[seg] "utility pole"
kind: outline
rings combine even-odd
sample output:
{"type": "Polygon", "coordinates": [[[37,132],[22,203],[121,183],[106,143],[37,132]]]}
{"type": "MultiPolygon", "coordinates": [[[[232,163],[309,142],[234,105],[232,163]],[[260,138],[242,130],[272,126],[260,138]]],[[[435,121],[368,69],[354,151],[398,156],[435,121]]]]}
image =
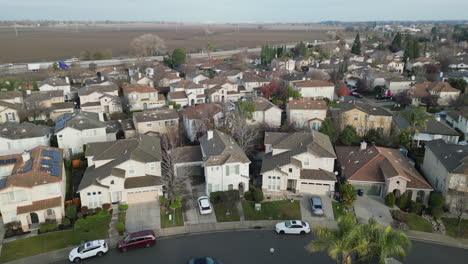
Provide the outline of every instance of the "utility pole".
{"type": "Polygon", "coordinates": [[[18,34],[17,25],[15,21],[14,27],[16,35],[17,38],[18,36],[18,34]]]}

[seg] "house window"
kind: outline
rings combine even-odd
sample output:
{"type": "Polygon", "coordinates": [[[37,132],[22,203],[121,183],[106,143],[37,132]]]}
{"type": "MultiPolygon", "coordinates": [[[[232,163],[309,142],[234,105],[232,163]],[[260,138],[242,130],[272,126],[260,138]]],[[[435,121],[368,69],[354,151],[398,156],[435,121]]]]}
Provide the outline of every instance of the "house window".
{"type": "Polygon", "coordinates": [[[305,158],[304,161],[304,166],[309,166],[309,158],[305,158]]]}
{"type": "Polygon", "coordinates": [[[101,195],[101,191],[100,192],[99,190],[98,195],[101,195]]]}
{"type": "Polygon", "coordinates": [[[89,196],[92,194],[89,192],[86,194],[89,196]]]}
{"type": "Polygon", "coordinates": [[[135,169],[133,165],[129,165],[129,175],[134,175],[135,173],[135,169]]]}
{"type": "Polygon", "coordinates": [[[226,168],[226,176],[229,176],[230,172],[230,168],[228,165],[224,168],[226,168]]]}
{"type": "Polygon", "coordinates": [[[369,120],[371,121],[375,121],[376,120],[376,116],[372,115],[371,115],[369,120]]]}
{"type": "Polygon", "coordinates": [[[359,115],[358,114],[354,114],[354,120],[357,121],[359,120],[359,115]]]}
{"type": "Polygon", "coordinates": [[[12,216],[10,219],[11,222],[16,222],[17,220],[17,216],[12,216]]]}
{"type": "Polygon", "coordinates": [[[293,171],[293,169],[291,168],[289,168],[289,172],[292,173],[293,171]]]}
{"type": "Polygon", "coordinates": [[[53,209],[47,209],[46,214],[48,216],[55,216],[55,213],[53,209]]]}
{"type": "Polygon", "coordinates": [[[208,184],[208,193],[211,193],[212,191],[212,184],[208,184]]]}
{"type": "Polygon", "coordinates": [[[114,184],[114,180],[111,180],[110,184],[112,184],[110,185],[114,184]]]}
{"type": "Polygon", "coordinates": [[[280,189],[280,177],[278,176],[272,176],[271,178],[270,176],[267,182],[267,189],[273,191],[281,190],[280,189]]]}
{"type": "Polygon", "coordinates": [[[152,125],[152,123],[147,123],[147,125],[146,123],[147,127],[151,127],[152,125]]]}
{"type": "Polygon", "coordinates": [[[10,192],[8,193],[9,195],[9,200],[11,201],[15,201],[16,199],[15,193],[14,192],[10,192]]]}
{"type": "Polygon", "coordinates": [[[234,166],[235,168],[235,174],[238,175],[239,175],[240,171],[240,165],[236,165],[234,166]]]}
{"type": "Polygon", "coordinates": [[[233,190],[233,184],[229,184],[228,186],[228,190],[233,190]]]}
{"type": "Polygon", "coordinates": [[[150,170],[152,171],[156,170],[156,163],[150,163],[150,170]]]}

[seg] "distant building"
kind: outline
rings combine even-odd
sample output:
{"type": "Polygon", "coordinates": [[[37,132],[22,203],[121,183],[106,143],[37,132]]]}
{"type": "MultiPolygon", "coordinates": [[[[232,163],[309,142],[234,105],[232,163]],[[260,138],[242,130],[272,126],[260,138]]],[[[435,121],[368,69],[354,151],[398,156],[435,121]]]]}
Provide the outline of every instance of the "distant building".
{"type": "Polygon", "coordinates": [[[141,112],[137,112],[133,114],[133,122],[135,127],[136,133],[144,134],[153,133],[161,134],[178,132],[179,128],[179,115],[175,109],[165,108],[154,110],[149,110],[141,112]]]}
{"type": "Polygon", "coordinates": [[[0,155],[4,155],[19,154],[23,152],[34,148],[40,146],[50,146],[50,137],[52,134],[52,129],[49,127],[41,125],[37,125],[27,122],[19,123],[6,123],[0,125],[0,155]]]}
{"type": "Polygon", "coordinates": [[[324,99],[326,98],[330,100],[335,100],[335,86],[332,82],[328,81],[318,80],[305,80],[307,81],[302,81],[294,83],[294,88],[300,92],[302,97],[307,97],[315,99],[324,99]]]}
{"type": "Polygon", "coordinates": [[[288,102],[286,113],[287,115],[287,119],[289,124],[293,124],[300,129],[305,127],[316,130],[320,130],[321,124],[325,119],[327,115],[328,108],[326,102],[323,100],[314,100],[311,98],[302,98],[294,99],[290,98],[288,102]]]}

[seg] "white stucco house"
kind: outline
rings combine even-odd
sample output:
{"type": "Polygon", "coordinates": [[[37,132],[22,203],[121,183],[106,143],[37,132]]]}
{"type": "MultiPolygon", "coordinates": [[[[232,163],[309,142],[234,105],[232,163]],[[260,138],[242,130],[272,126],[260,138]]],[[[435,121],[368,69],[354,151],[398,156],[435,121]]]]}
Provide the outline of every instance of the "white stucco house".
{"type": "Polygon", "coordinates": [[[302,97],[309,97],[315,99],[322,99],[326,98],[333,101],[336,97],[335,92],[335,86],[332,82],[328,81],[320,80],[305,80],[307,81],[302,81],[294,83],[294,89],[299,91],[302,97]]]}
{"type": "Polygon", "coordinates": [[[0,155],[20,154],[21,153],[39,146],[50,146],[50,137],[52,134],[52,129],[49,127],[41,125],[37,125],[26,122],[21,123],[10,123],[0,124],[0,155]]]}
{"type": "Polygon", "coordinates": [[[41,82],[38,86],[39,91],[49,91],[58,90],[63,91],[64,100],[71,100],[73,97],[73,93],[72,95],[70,83],[68,77],[64,79],[59,78],[55,77],[51,77],[41,82]]]}
{"type": "Polygon", "coordinates": [[[289,124],[293,124],[299,128],[307,127],[316,130],[320,130],[321,124],[325,119],[327,115],[328,108],[326,102],[323,100],[315,100],[311,98],[299,98],[295,99],[290,99],[288,102],[286,114],[287,114],[287,119],[289,124]]]}
{"type": "Polygon", "coordinates": [[[78,95],[80,99],[80,108],[84,111],[90,112],[110,114],[118,112],[122,112],[122,101],[119,95],[119,89],[117,85],[112,83],[110,84],[97,84],[82,88],[78,90],[78,95]]]}
{"type": "Polygon", "coordinates": [[[451,111],[447,113],[446,122],[447,122],[452,125],[452,127],[459,129],[465,136],[465,140],[468,140],[468,107],[464,107],[459,111],[451,111]]]}
{"type": "Polygon", "coordinates": [[[327,135],[314,131],[311,133],[296,133],[266,132],[264,141],[266,154],[262,163],[261,173],[262,177],[262,190],[266,193],[288,196],[288,194],[297,193],[301,193],[319,195],[330,195],[334,191],[334,187],[337,180],[333,170],[336,157],[333,147],[327,135]]]}
{"type": "Polygon", "coordinates": [[[242,78],[237,80],[239,85],[244,87],[246,93],[250,93],[254,92],[254,88],[263,87],[261,86],[269,84],[268,80],[253,73],[248,73],[246,72],[242,74],[242,78]]]}
{"type": "Polygon", "coordinates": [[[135,129],[136,133],[144,134],[155,133],[160,134],[177,132],[179,128],[179,116],[177,110],[170,108],[162,108],[160,109],[143,111],[134,113],[133,118],[133,122],[135,129]]]}
{"type": "Polygon", "coordinates": [[[88,166],[77,190],[80,195],[82,205],[91,208],[101,207],[105,203],[124,203],[131,204],[157,201],[162,192],[161,163],[162,159],[160,138],[139,134],[132,138],[111,142],[89,143],[85,155],[88,161],[88,166]]]}
{"type": "Polygon", "coordinates": [[[224,115],[221,104],[198,104],[200,105],[192,106],[187,108],[182,112],[183,122],[187,138],[192,142],[193,142],[203,135],[209,130],[219,128],[222,122],[221,122],[224,115]]]}
{"type": "Polygon", "coordinates": [[[57,136],[58,146],[64,150],[65,157],[78,153],[83,152],[85,144],[96,142],[116,141],[116,132],[115,128],[107,124],[103,121],[102,116],[96,113],[88,112],[76,112],[72,113],[64,114],[56,119],[55,134],[57,136]]]}
{"type": "Polygon", "coordinates": [[[282,110],[277,106],[272,103],[267,99],[262,97],[256,97],[253,101],[255,108],[252,114],[252,119],[248,119],[246,123],[257,125],[264,124],[270,127],[281,127],[281,122],[282,110]]]}
{"type": "Polygon", "coordinates": [[[47,220],[54,220],[60,223],[65,214],[64,211],[64,205],[66,182],[65,170],[62,155],[62,150],[56,148],[44,147],[37,147],[21,154],[17,154],[0,157],[0,213],[3,219],[3,223],[18,222],[24,231],[28,231],[34,229],[38,229],[39,225],[47,220]]]}
{"type": "Polygon", "coordinates": [[[203,164],[206,186],[206,194],[208,195],[212,192],[234,190],[238,190],[242,193],[248,191],[249,185],[249,167],[250,161],[243,151],[239,147],[232,137],[217,130],[209,130],[206,135],[205,135],[199,139],[203,158],[203,164]]]}

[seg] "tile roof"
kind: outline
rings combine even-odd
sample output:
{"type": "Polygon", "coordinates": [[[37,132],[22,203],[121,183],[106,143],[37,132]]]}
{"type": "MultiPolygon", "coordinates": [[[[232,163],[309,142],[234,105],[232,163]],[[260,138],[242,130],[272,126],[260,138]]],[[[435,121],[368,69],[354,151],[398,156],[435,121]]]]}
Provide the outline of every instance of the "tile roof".
{"type": "Polygon", "coordinates": [[[60,197],[54,197],[56,198],[52,198],[43,200],[33,201],[31,205],[22,206],[18,206],[16,214],[18,215],[32,212],[40,210],[44,210],[46,209],[58,207],[62,207],[62,198],[60,197]]]}
{"type": "Polygon", "coordinates": [[[205,85],[222,85],[227,83],[230,84],[235,84],[235,83],[230,81],[225,77],[215,77],[215,78],[203,80],[204,81],[200,81],[200,84],[205,85]]]}
{"type": "Polygon", "coordinates": [[[55,133],[60,131],[67,127],[69,127],[78,130],[84,130],[96,128],[102,128],[107,126],[105,122],[99,120],[99,113],[80,111],[80,112],[70,113],[65,113],[58,117],[64,120],[63,125],[61,122],[57,122],[55,128],[55,133]]]}
{"type": "Polygon", "coordinates": [[[158,176],[149,175],[145,175],[147,176],[133,177],[125,179],[124,186],[125,189],[129,189],[145,187],[152,186],[162,185],[163,184],[162,177],[158,176]]]}
{"type": "Polygon", "coordinates": [[[182,99],[186,99],[187,97],[185,93],[185,91],[180,91],[178,92],[169,92],[168,94],[168,98],[172,99],[170,100],[182,99]]]}
{"type": "Polygon", "coordinates": [[[141,93],[148,93],[157,92],[155,88],[152,87],[147,85],[135,84],[128,84],[123,87],[124,92],[129,93],[134,93],[132,92],[141,93]]]}
{"type": "Polygon", "coordinates": [[[22,92],[18,91],[0,91],[0,100],[5,100],[14,99],[18,97],[23,97],[22,92]]]}
{"type": "Polygon", "coordinates": [[[340,104],[340,108],[342,112],[346,112],[355,109],[359,110],[370,115],[383,116],[392,116],[392,114],[387,110],[385,108],[355,100],[350,103],[348,102],[341,102],[340,104]]]}
{"type": "MultiPolygon", "coordinates": [[[[425,121],[425,126],[423,127],[418,126],[417,129],[419,133],[423,133],[435,135],[441,135],[460,136],[460,134],[455,130],[447,124],[444,122],[438,121],[434,118],[432,118],[425,121]]],[[[401,116],[397,114],[393,114],[393,119],[398,128],[402,130],[410,127],[410,123],[405,119],[401,116]]]]}
{"type": "Polygon", "coordinates": [[[424,178],[411,164],[405,156],[397,149],[378,147],[373,146],[361,151],[360,146],[337,146],[336,148],[339,164],[340,164],[343,176],[348,180],[355,181],[385,183],[385,178],[402,177],[408,180],[407,188],[424,189],[432,189],[431,185],[424,178]]]}
{"type": "Polygon", "coordinates": [[[327,181],[337,181],[336,176],[334,173],[321,169],[316,170],[312,169],[301,169],[300,174],[300,179],[320,180],[327,181]]]}
{"type": "Polygon", "coordinates": [[[199,84],[197,84],[189,80],[185,80],[186,79],[173,83],[169,84],[170,87],[180,88],[189,89],[200,89],[204,88],[203,85],[199,84]]]}
{"type": "Polygon", "coordinates": [[[450,173],[456,173],[468,175],[468,145],[463,146],[461,145],[449,144],[445,143],[441,138],[437,140],[433,140],[426,143],[426,149],[430,149],[440,162],[447,170],[450,173]]]}
{"type": "Polygon", "coordinates": [[[200,138],[199,141],[204,154],[205,166],[218,166],[227,163],[232,163],[236,162],[245,163],[250,163],[250,160],[248,158],[232,137],[217,130],[212,130],[214,136],[210,139],[208,139],[208,133],[200,138]]]}
{"type": "Polygon", "coordinates": [[[4,106],[3,107],[12,109],[16,110],[20,111],[19,110],[23,109],[23,105],[21,104],[14,103],[10,103],[5,101],[0,101],[0,106],[4,106]]]}
{"type": "Polygon", "coordinates": [[[180,147],[176,148],[173,155],[174,155],[177,164],[178,163],[203,162],[202,150],[201,152],[201,147],[202,146],[198,145],[196,146],[188,146],[180,147]]]}
{"type": "Polygon", "coordinates": [[[69,84],[63,79],[55,77],[52,77],[40,82],[39,87],[40,87],[47,84],[53,86],[67,86],[71,85],[69,84]]]}
{"type": "Polygon", "coordinates": [[[215,104],[200,104],[195,106],[191,106],[185,109],[185,111],[181,114],[185,117],[189,119],[207,119],[211,118],[218,113],[222,111],[222,106],[219,104],[213,103],[215,104]]]}
{"type": "Polygon", "coordinates": [[[102,93],[109,93],[113,92],[118,91],[119,88],[118,87],[116,84],[112,83],[113,84],[106,85],[102,85],[96,84],[81,88],[78,91],[78,95],[80,96],[89,95],[95,92],[102,93]]]}
{"type": "Polygon", "coordinates": [[[257,97],[254,102],[255,106],[255,111],[266,111],[272,108],[276,108],[279,109],[279,107],[275,105],[267,99],[262,97],[257,97]]]}
{"type": "Polygon", "coordinates": [[[448,82],[422,82],[424,83],[419,83],[414,85],[409,91],[410,94],[414,97],[426,97],[431,95],[430,91],[435,92],[456,92],[460,93],[461,91],[452,87],[448,82]]]}
{"type": "Polygon", "coordinates": [[[302,98],[292,99],[288,101],[288,108],[292,110],[327,110],[328,108],[326,102],[323,100],[314,100],[311,98],[306,98],[302,98]]]}
{"type": "Polygon", "coordinates": [[[303,81],[297,82],[296,81],[295,86],[302,88],[317,87],[332,87],[336,86],[330,81],[320,80],[307,80],[303,81]]]}
{"type": "Polygon", "coordinates": [[[245,82],[269,82],[269,81],[259,76],[252,73],[244,72],[246,73],[243,73],[242,81],[245,82]]]}
{"type": "Polygon", "coordinates": [[[50,127],[42,125],[36,125],[28,122],[18,123],[14,123],[8,122],[0,125],[0,137],[9,139],[14,140],[26,138],[30,138],[41,137],[51,134],[52,130],[50,127]]]}
{"type": "Polygon", "coordinates": [[[142,112],[135,112],[133,115],[134,119],[137,123],[140,122],[148,122],[161,120],[178,119],[179,119],[179,114],[178,116],[177,110],[168,108],[161,108],[163,109],[150,110],[146,110],[142,112]]]}

